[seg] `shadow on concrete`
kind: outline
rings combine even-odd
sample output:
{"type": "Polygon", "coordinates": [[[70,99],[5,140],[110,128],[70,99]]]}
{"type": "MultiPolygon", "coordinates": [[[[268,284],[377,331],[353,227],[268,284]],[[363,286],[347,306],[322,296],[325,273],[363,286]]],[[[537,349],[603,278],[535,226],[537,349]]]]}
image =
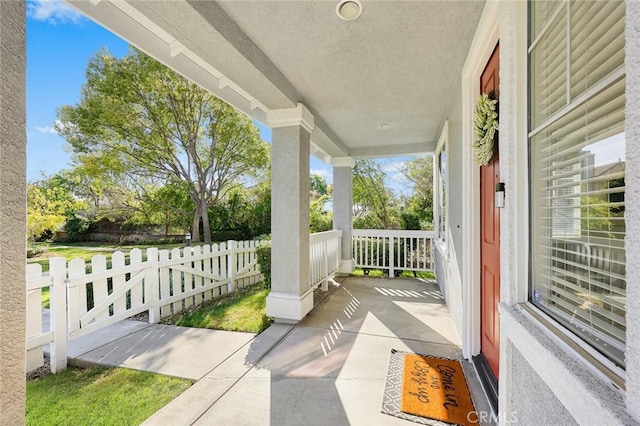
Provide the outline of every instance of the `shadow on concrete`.
{"type": "Polygon", "coordinates": [[[253,339],[255,335],[250,333],[241,333],[180,327],[167,325],[156,324],[138,330],[76,357],[71,361],[78,366],[99,365],[116,366],[154,372],[194,380],[198,380],[215,366],[220,364],[238,349],[253,339]]]}
{"type": "Polygon", "coordinates": [[[410,279],[385,279],[348,277],[298,325],[289,332],[273,350],[257,363],[253,354],[261,351],[250,348],[246,361],[256,369],[269,371],[270,385],[269,424],[274,425],[330,425],[394,423],[399,420],[380,414],[380,409],[390,350],[394,349],[457,358],[461,358],[460,344],[443,298],[435,282],[410,279]]]}

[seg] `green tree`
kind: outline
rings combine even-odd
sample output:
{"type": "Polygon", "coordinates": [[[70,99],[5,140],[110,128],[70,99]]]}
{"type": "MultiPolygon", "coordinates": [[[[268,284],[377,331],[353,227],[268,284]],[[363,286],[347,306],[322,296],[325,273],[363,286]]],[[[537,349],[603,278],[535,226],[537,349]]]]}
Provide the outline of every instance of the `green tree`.
{"type": "Polygon", "coordinates": [[[75,167],[59,172],[60,184],[69,189],[75,197],[86,202],[87,206],[82,212],[81,219],[96,223],[110,223],[119,225],[124,229],[133,227],[147,230],[151,228],[162,228],[166,237],[170,233],[183,233],[190,229],[194,206],[187,187],[183,181],[167,181],[139,176],[135,179],[130,178],[126,172],[119,172],[110,167],[108,163],[100,163],[95,156],[86,156],[83,162],[75,165],[75,167]]]}
{"type": "Polygon", "coordinates": [[[84,233],[89,229],[90,223],[81,217],[74,215],[67,218],[64,227],[65,232],[66,230],[66,236],[65,240],[69,242],[80,242],[84,237],[84,233]]]}
{"type": "Polygon", "coordinates": [[[154,179],[166,182],[180,182],[187,190],[193,204],[192,231],[194,242],[200,242],[200,221],[202,219],[205,243],[211,242],[208,208],[223,198],[228,191],[244,183],[248,177],[258,174],[267,166],[269,157],[268,145],[260,139],[257,127],[245,116],[193,83],[132,47],[128,55],[119,59],[104,51],[90,59],[86,73],[87,81],[82,90],[80,102],[76,105],[59,107],[57,130],[70,143],[76,163],[93,166],[96,172],[108,165],[108,173],[124,175],[134,181],[154,179]]]}
{"type": "Polygon", "coordinates": [[[328,195],[324,195],[310,203],[310,231],[313,233],[331,230],[333,226],[333,217],[332,212],[324,210],[324,205],[329,199],[328,195]]]}
{"type": "Polygon", "coordinates": [[[322,176],[315,174],[310,174],[310,190],[315,198],[325,195],[329,195],[329,186],[326,181],[322,176]]]}
{"type": "Polygon", "coordinates": [[[194,209],[194,205],[192,200],[189,196],[189,191],[184,182],[177,182],[171,181],[161,186],[154,185],[143,189],[139,195],[141,202],[136,213],[141,224],[160,224],[163,228],[164,235],[167,236],[172,232],[183,232],[189,229],[191,219],[194,209]]]}
{"type": "Polygon", "coordinates": [[[271,184],[270,177],[250,189],[250,197],[252,217],[251,222],[251,232],[253,237],[256,237],[270,234],[271,230],[271,184]]]}
{"type": "Polygon", "coordinates": [[[98,220],[106,218],[112,221],[120,220],[124,217],[128,217],[137,207],[135,187],[150,186],[146,179],[141,178],[137,180],[132,179],[123,168],[123,163],[116,158],[107,156],[99,152],[91,153],[73,154],[75,164],[73,168],[59,172],[65,184],[74,195],[87,203],[87,208],[84,212],[84,216],[90,220],[98,220]]]}
{"type": "Polygon", "coordinates": [[[249,191],[245,188],[237,188],[228,193],[224,200],[218,203],[209,210],[210,220],[213,230],[217,230],[217,240],[238,239],[247,239],[251,238],[251,220],[252,218],[249,191]]]}
{"type": "Polygon", "coordinates": [[[333,219],[332,212],[326,211],[324,207],[327,202],[331,200],[331,196],[332,188],[323,177],[317,174],[310,174],[310,231],[313,233],[331,230],[333,226],[333,219]]]}
{"type": "Polygon", "coordinates": [[[65,186],[61,184],[61,179],[59,175],[55,175],[34,183],[29,184],[27,188],[27,238],[32,242],[45,233],[49,233],[53,234],[65,221],[68,217],[72,217],[77,211],[85,207],[84,203],[74,198],[73,194],[65,186]]]}
{"type": "Polygon", "coordinates": [[[410,161],[406,162],[400,170],[412,188],[412,194],[405,201],[405,208],[402,219],[404,229],[418,229],[433,230],[433,157],[429,155],[425,156],[416,157],[410,161]]]}
{"type": "Polygon", "coordinates": [[[420,219],[418,215],[412,212],[408,211],[403,211],[400,216],[401,224],[401,229],[406,230],[420,230],[421,226],[420,219]]]}
{"type": "Polygon", "coordinates": [[[357,160],[353,170],[354,227],[376,229],[397,229],[399,225],[397,202],[395,195],[390,189],[385,186],[385,179],[386,175],[380,163],[368,159],[366,160],[357,160]]]}
{"type": "Polygon", "coordinates": [[[209,212],[213,235],[219,240],[236,239],[253,239],[270,233],[271,221],[271,190],[270,183],[267,179],[249,188],[239,187],[228,193],[225,199],[210,208],[209,212]]]}

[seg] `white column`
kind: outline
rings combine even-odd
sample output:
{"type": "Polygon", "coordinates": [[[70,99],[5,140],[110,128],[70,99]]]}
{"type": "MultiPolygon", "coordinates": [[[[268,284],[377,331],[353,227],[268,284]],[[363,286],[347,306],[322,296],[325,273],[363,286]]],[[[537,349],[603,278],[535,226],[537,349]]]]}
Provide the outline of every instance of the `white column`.
{"type": "Polygon", "coordinates": [[[25,395],[25,346],[26,296],[25,292],[26,226],[26,97],[25,76],[26,38],[25,1],[0,1],[0,211],[0,391],[0,424],[24,425],[25,395]]]}
{"type": "Polygon", "coordinates": [[[314,125],[313,115],[301,104],[297,108],[268,111],[268,124],[273,129],[271,149],[272,161],[272,236],[272,289],[266,301],[267,315],[273,317],[278,321],[294,323],[302,319],[313,307],[313,292],[309,285],[309,237],[310,233],[309,214],[309,179],[310,136],[314,125]]]}
{"type": "Polygon", "coordinates": [[[333,167],[333,227],[334,229],[343,231],[341,265],[339,272],[347,274],[353,272],[352,239],[353,209],[353,169],[355,162],[353,158],[349,157],[336,157],[331,160],[333,167]]]}

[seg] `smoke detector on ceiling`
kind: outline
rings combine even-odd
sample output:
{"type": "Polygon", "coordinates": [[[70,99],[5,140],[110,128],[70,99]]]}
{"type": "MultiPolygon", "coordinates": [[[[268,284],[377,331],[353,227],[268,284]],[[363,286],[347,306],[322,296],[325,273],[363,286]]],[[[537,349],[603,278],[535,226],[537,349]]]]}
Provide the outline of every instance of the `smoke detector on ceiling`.
{"type": "Polygon", "coordinates": [[[336,7],[336,13],[342,20],[349,21],[357,19],[362,13],[362,5],[359,0],[341,0],[336,7]]]}

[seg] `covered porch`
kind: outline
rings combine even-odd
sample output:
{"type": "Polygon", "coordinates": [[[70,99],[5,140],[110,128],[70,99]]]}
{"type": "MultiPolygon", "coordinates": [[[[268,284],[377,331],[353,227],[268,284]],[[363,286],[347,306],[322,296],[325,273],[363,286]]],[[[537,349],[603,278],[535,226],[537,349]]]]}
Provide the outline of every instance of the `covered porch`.
{"type": "MultiPolygon", "coordinates": [[[[308,283],[314,272],[313,243],[309,235],[309,198],[310,154],[333,166],[333,229],[341,233],[338,273],[350,273],[354,267],[354,254],[352,245],[353,199],[353,170],[356,159],[433,153],[442,148],[449,130],[448,117],[450,110],[458,107],[460,74],[473,41],[484,6],[482,2],[375,2],[343,1],[336,5],[326,1],[283,2],[279,1],[250,2],[216,1],[209,2],[85,1],[67,0],[68,4],[154,58],[173,69],[272,130],[271,157],[272,207],[271,211],[272,265],[272,290],[267,300],[267,315],[282,323],[295,323],[305,318],[314,305],[313,288],[308,283]],[[359,8],[363,16],[348,16],[343,13],[354,7],[359,8]]],[[[452,123],[452,134],[462,133],[459,123],[452,123]]],[[[446,232],[443,227],[437,235],[443,241],[446,232]]],[[[432,263],[436,256],[435,251],[429,255],[432,263]]],[[[473,351],[465,349],[466,358],[473,351]]],[[[461,331],[459,319],[455,326],[461,331]]]]}
{"type": "MultiPolygon", "coordinates": [[[[381,413],[385,391],[385,383],[392,349],[455,358],[461,358],[460,340],[449,316],[447,307],[436,283],[430,280],[374,278],[349,276],[333,283],[327,296],[297,325],[275,324],[247,344],[237,346],[222,362],[216,361],[191,388],[147,420],[145,424],[156,425],[226,424],[233,425],[257,424],[290,425],[308,424],[329,425],[354,424],[399,425],[408,423],[404,420],[381,413]]],[[[470,363],[463,362],[472,396],[478,412],[490,413],[490,408],[470,363]]]]}
{"type": "MultiPolygon", "coordinates": [[[[402,156],[436,152],[443,149],[448,134],[460,139],[473,133],[456,121],[449,124],[450,111],[460,111],[460,78],[484,10],[484,2],[410,2],[308,1],[296,2],[268,1],[250,2],[216,1],[207,2],[101,1],[67,0],[68,4],[154,58],[173,69],[272,130],[271,158],[272,206],[271,212],[272,264],[272,290],[267,300],[267,315],[283,323],[294,323],[303,319],[314,305],[313,291],[308,282],[314,271],[309,232],[309,183],[311,154],[333,166],[333,229],[342,232],[338,272],[349,273],[355,268],[352,245],[353,201],[353,168],[357,159],[402,156]],[[358,7],[362,13],[353,19],[342,12],[358,7]]],[[[459,225],[451,234],[443,226],[435,236],[442,240],[461,237],[459,225]]],[[[465,358],[477,352],[464,336],[465,358]]],[[[461,335],[466,333],[459,318],[455,324],[461,335]]],[[[433,218],[442,216],[435,201],[433,218]]],[[[480,87],[474,87],[468,99],[477,96],[480,87]]],[[[465,210],[473,209],[470,197],[465,210]]],[[[470,154],[464,163],[473,164],[470,154]]]]}
{"type": "MultiPolygon", "coordinates": [[[[532,248],[545,247],[540,257],[559,251],[534,242],[530,223],[540,216],[531,207],[536,161],[530,161],[529,144],[537,134],[530,127],[532,84],[544,71],[529,68],[545,36],[530,37],[553,28],[544,57],[552,64],[571,55],[557,52],[555,38],[571,40],[571,5],[584,2],[350,1],[365,7],[357,20],[339,18],[337,1],[162,1],[66,0],[73,7],[273,130],[272,151],[273,285],[267,308],[283,335],[263,358],[248,344],[214,367],[190,391],[153,417],[149,423],[312,424],[392,424],[400,422],[379,412],[390,349],[446,355],[466,359],[487,354],[495,378],[485,389],[493,388],[499,423],[507,423],[515,416],[524,424],[635,424],[640,418],[640,285],[640,266],[630,261],[625,276],[609,270],[606,275],[634,284],[625,289],[623,341],[616,343],[625,365],[594,347],[600,337],[578,336],[553,318],[538,308],[544,302],[534,290],[532,248]],[[353,269],[350,180],[354,159],[433,152],[448,171],[446,208],[438,213],[435,267],[448,309],[435,283],[393,280],[366,281],[350,277],[314,309],[309,221],[309,154],[319,156],[334,165],[334,229],[341,232],[340,273],[353,269]],[[500,91],[499,162],[482,169],[474,162],[474,104],[481,93],[500,91]],[[551,7],[537,15],[531,4],[551,7]],[[481,255],[488,254],[495,264],[486,266],[481,255]]],[[[0,55],[6,84],[2,87],[3,158],[10,159],[0,173],[3,220],[0,302],[11,308],[0,310],[3,363],[2,385],[11,397],[1,410],[9,422],[19,424],[23,416],[24,332],[24,306],[24,136],[24,4],[3,1],[0,31],[6,41],[0,55]]],[[[622,14],[598,13],[599,19],[583,19],[617,38],[623,45],[609,43],[619,59],[593,64],[602,74],[584,71],[594,85],[580,95],[552,87],[549,92],[560,93],[558,110],[546,108],[544,123],[568,123],[587,134],[599,134],[586,125],[592,110],[576,115],[583,107],[605,112],[610,99],[623,100],[611,115],[611,133],[624,132],[627,174],[624,246],[626,259],[639,256],[640,94],[640,6],[635,2],[592,2],[612,5],[622,14]]],[[[588,137],[565,141],[575,154],[588,145],[605,139],[588,137]]],[[[572,80],[571,66],[553,66],[553,74],[563,82],[572,80]]],[[[490,411],[477,385],[471,384],[478,411],[490,411]]],[[[580,191],[581,175],[572,184],[580,191]]],[[[585,34],[598,33],[587,24],[585,34]]],[[[540,100],[552,104],[551,94],[540,100]]],[[[589,300],[589,312],[598,310],[589,300]]],[[[584,39],[575,46],[590,46],[584,39]]]]}

